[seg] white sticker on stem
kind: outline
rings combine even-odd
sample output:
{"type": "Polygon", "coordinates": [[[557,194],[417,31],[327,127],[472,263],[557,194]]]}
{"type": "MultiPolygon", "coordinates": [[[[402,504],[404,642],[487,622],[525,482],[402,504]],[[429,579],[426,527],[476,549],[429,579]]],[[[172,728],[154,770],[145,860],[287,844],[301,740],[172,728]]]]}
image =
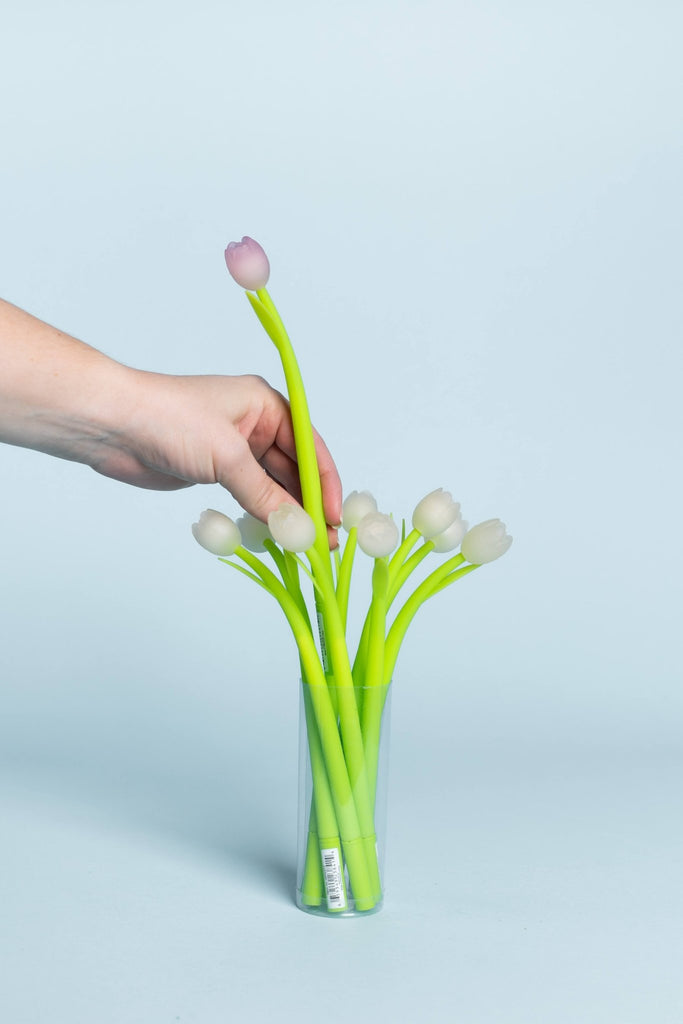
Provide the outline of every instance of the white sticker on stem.
{"type": "Polygon", "coordinates": [[[339,850],[335,847],[321,850],[322,862],[328,910],[341,910],[346,908],[346,899],[344,881],[341,868],[339,850]]]}

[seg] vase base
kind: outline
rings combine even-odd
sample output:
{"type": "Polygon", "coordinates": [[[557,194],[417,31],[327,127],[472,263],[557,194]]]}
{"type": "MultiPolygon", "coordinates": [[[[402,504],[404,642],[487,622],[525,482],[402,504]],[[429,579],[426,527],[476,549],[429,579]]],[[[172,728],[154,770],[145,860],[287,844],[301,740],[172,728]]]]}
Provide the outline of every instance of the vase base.
{"type": "Polygon", "coordinates": [[[364,910],[356,908],[354,901],[350,899],[346,908],[337,910],[329,910],[325,900],[316,905],[305,902],[301,890],[296,890],[296,904],[298,908],[304,912],[314,916],[331,919],[336,918],[348,918],[353,917],[358,918],[371,916],[380,912],[383,907],[383,898],[379,899],[371,908],[364,910]]]}

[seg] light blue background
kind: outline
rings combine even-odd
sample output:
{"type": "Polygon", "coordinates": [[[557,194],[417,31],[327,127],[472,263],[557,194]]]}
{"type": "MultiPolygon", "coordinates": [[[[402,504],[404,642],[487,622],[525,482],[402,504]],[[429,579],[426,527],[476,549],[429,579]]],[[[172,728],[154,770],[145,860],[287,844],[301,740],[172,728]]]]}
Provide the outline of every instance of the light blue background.
{"type": "Polygon", "coordinates": [[[347,489],[370,487],[387,511],[409,515],[416,500],[437,485],[451,489],[471,522],[500,515],[516,538],[509,556],[447,592],[414,623],[394,691],[387,907],[377,918],[334,924],[309,918],[292,907],[296,802],[297,664],[285,627],[262,594],[200,554],[188,527],[203,507],[237,508],[217,487],[162,495],[124,487],[76,465],[6,446],[0,452],[2,838],[0,860],[3,1017],[13,1024],[396,1020],[485,1024],[679,1024],[683,1020],[682,941],[681,435],[681,7],[674,3],[331,2],[46,4],[29,0],[3,9],[0,75],[0,292],[8,299],[134,366],[171,372],[257,372],[282,387],[278,359],[222,265],[225,242],[248,233],[264,243],[272,262],[271,290],[295,339],[316,423],[330,444],[347,489]]]}

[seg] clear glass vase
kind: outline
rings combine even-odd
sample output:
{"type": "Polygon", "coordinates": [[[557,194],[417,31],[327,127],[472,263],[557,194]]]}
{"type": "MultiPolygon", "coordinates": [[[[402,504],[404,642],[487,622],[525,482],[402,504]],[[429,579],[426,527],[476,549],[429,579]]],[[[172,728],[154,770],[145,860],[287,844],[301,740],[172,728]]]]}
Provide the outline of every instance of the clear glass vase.
{"type": "Polygon", "coordinates": [[[327,917],[361,916],[377,913],[383,906],[391,686],[311,687],[303,681],[300,692],[298,832],[296,901],[299,908],[311,914],[327,917]]]}

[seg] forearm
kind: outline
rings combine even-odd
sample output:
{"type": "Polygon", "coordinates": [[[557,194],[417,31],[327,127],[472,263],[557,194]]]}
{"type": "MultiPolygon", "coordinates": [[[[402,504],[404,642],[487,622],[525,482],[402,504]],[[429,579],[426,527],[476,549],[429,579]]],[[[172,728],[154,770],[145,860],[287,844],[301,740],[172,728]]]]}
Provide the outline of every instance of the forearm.
{"type": "MultiPolygon", "coordinates": [[[[287,400],[260,378],[251,376],[180,376],[152,373],[127,367],[0,299],[0,440],[88,465],[101,474],[139,487],[168,490],[199,483],[223,485],[249,513],[264,519],[281,503],[299,497],[299,478],[291,416],[287,400]]],[[[334,463],[321,438],[315,436],[328,524],[337,524],[341,513],[341,485],[334,463]]],[[[330,530],[330,541],[336,544],[336,534],[330,530]]]]}
{"type": "Polygon", "coordinates": [[[8,303],[0,300],[0,441],[38,450],[67,459],[93,464],[96,450],[116,433],[116,421],[125,422],[125,406],[130,404],[132,371],[85,344],[48,325],[8,303]]]}

